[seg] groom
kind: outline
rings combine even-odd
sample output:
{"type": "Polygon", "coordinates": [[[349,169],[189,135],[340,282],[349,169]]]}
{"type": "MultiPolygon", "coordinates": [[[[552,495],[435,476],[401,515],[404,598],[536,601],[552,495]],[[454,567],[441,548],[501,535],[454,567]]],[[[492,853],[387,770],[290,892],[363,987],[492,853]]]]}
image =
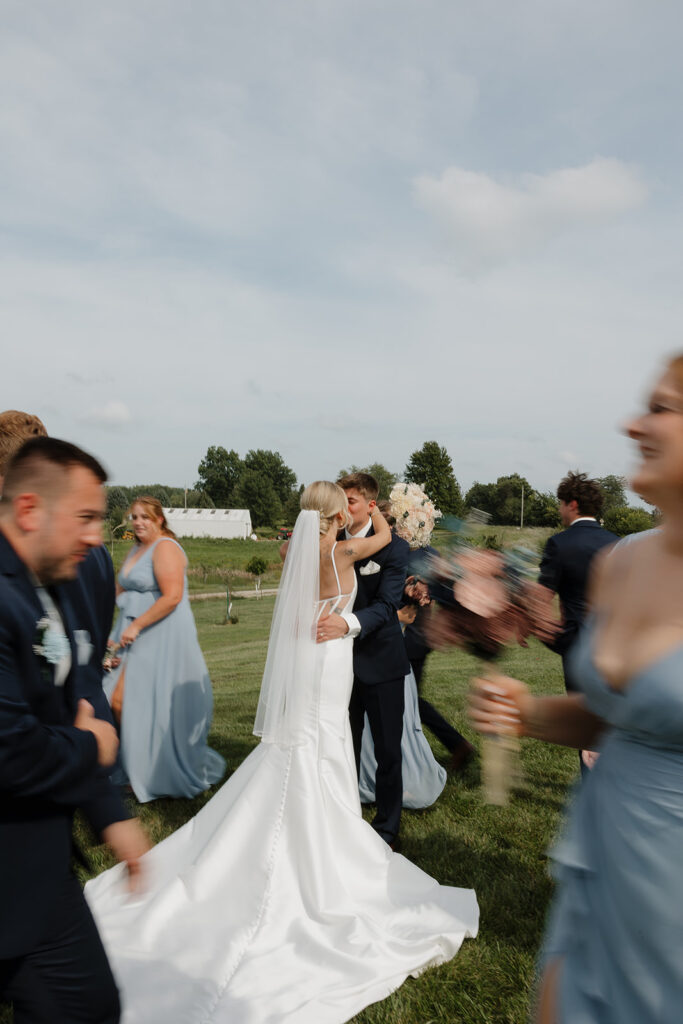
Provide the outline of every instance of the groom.
{"type": "MultiPolygon", "coordinates": [[[[410,549],[408,543],[392,534],[391,543],[367,560],[356,563],[358,589],[353,613],[334,614],[324,619],[324,631],[328,638],[347,636],[355,639],[353,650],[354,681],[349,710],[357,769],[359,772],[364,716],[367,712],[372,735],[377,766],[375,788],[377,812],[371,825],[393,850],[397,847],[403,794],[401,748],[404,706],[404,679],[410,668],[396,611],[403,602],[403,592],[410,549]]],[[[362,537],[374,534],[371,517],[378,495],[378,484],[370,474],[358,472],[346,476],[337,481],[346,494],[352,523],[344,535],[362,537]]]]}

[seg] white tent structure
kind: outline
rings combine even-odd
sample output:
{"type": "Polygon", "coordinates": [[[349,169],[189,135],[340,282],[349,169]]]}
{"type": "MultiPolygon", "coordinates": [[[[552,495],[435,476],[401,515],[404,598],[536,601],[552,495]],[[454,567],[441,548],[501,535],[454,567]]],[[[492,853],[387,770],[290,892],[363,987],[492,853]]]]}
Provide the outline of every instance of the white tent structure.
{"type": "Polygon", "coordinates": [[[165,508],[164,513],[170,527],[178,537],[207,537],[229,539],[249,539],[252,533],[251,519],[249,509],[165,508]]]}

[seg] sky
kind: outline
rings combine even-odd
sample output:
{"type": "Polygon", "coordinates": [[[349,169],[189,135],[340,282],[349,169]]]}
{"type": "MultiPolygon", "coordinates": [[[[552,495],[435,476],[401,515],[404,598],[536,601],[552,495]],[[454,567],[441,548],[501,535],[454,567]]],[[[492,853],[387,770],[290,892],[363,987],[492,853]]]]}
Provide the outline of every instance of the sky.
{"type": "Polygon", "coordinates": [[[302,483],[335,476],[342,467],[380,462],[401,475],[413,451],[431,439],[447,448],[462,488],[519,471],[539,490],[553,490],[568,469],[628,475],[634,453],[619,426],[640,407],[666,356],[683,349],[681,280],[683,212],[680,42],[683,8],[671,1],[621,0],[79,0],[0,0],[0,335],[5,371],[0,379],[0,406],[37,413],[52,434],[81,444],[103,460],[114,483],[192,486],[208,446],[277,449],[302,483]]]}

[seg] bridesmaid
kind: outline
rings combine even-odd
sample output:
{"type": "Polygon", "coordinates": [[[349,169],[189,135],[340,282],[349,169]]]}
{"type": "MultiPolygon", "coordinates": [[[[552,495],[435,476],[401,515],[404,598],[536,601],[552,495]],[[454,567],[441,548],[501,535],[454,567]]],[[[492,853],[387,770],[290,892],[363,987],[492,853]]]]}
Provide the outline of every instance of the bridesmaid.
{"type": "Polygon", "coordinates": [[[132,548],[118,576],[117,599],[119,614],[111,639],[123,652],[115,669],[105,678],[104,687],[121,731],[120,757],[122,768],[139,802],[147,802],[161,796],[192,797],[221,779],[226,767],[223,758],[205,743],[212,719],[213,697],[209,676],[198,642],[196,628],[188,597],[185,571],[188,559],[168,526],[160,502],[148,496],[137,498],[130,508],[130,517],[137,544],[132,548]]]}
{"type": "Polygon", "coordinates": [[[638,444],[639,458],[631,488],[663,512],[662,527],[598,555],[593,571],[591,613],[572,651],[572,671],[583,692],[559,696],[534,696],[522,682],[501,676],[478,680],[471,700],[471,717],[479,731],[520,735],[601,753],[578,792],[563,836],[553,851],[558,886],[541,959],[542,974],[536,1020],[540,1024],[661,1024],[680,1020],[683,1001],[683,916],[680,893],[683,826],[683,354],[671,360],[651,393],[647,410],[628,424],[627,433],[638,444]]]}

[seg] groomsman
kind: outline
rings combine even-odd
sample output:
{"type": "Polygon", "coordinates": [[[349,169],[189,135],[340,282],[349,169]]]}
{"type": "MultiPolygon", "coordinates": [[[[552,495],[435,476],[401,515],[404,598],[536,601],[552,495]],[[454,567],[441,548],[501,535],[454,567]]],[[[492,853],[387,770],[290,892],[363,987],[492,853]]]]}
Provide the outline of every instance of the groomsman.
{"type": "MultiPolygon", "coordinates": [[[[579,689],[570,670],[570,654],[587,611],[586,596],[592,561],[601,549],[616,542],[619,538],[602,527],[597,520],[603,505],[603,494],[597,481],[588,478],[587,474],[571,472],[560,483],[557,490],[560,517],[565,530],[549,538],[545,547],[540,568],[539,582],[559,595],[563,619],[563,629],[549,647],[561,656],[566,690],[570,692],[579,689]]],[[[581,758],[582,770],[585,762],[581,758]]]]}
{"type": "Polygon", "coordinates": [[[0,901],[3,927],[0,932],[0,993],[13,1001],[16,1024],[65,1024],[72,1021],[113,1024],[119,1020],[118,994],[96,928],[71,867],[73,810],[80,807],[97,833],[127,865],[132,882],[139,878],[140,858],[149,846],[137,823],[132,821],[107,776],[116,756],[118,741],[112,725],[95,717],[91,703],[77,698],[89,689],[84,670],[91,660],[93,642],[68,589],[87,553],[101,544],[105,472],[93,457],[66,442],[40,437],[25,443],[7,467],[0,509],[0,901]]]}
{"type": "MultiPolygon", "coordinates": [[[[86,558],[78,568],[77,578],[63,585],[68,588],[70,599],[78,611],[79,622],[87,624],[92,648],[92,653],[87,674],[88,688],[78,696],[85,696],[93,705],[97,717],[113,723],[110,707],[102,687],[102,665],[112,624],[115,605],[115,577],[112,561],[105,546],[101,545],[90,550],[86,558]]],[[[16,410],[0,411],[0,498],[6,469],[12,457],[24,443],[34,437],[47,437],[47,431],[41,420],[35,415],[16,410]]]]}
{"type": "MultiPolygon", "coordinates": [[[[355,563],[358,589],[353,612],[326,617],[324,621],[325,633],[331,639],[342,636],[354,638],[353,657],[354,679],[349,711],[357,769],[359,773],[364,716],[367,712],[373,739],[377,766],[375,786],[376,813],[372,826],[392,849],[397,849],[403,796],[401,743],[404,707],[404,682],[409,666],[396,609],[403,603],[403,592],[410,549],[408,543],[393,534],[390,544],[368,559],[355,563]]],[[[369,536],[373,534],[371,514],[376,505],[379,488],[374,478],[367,473],[352,473],[337,481],[346,493],[352,522],[345,536],[369,536]]]]}

